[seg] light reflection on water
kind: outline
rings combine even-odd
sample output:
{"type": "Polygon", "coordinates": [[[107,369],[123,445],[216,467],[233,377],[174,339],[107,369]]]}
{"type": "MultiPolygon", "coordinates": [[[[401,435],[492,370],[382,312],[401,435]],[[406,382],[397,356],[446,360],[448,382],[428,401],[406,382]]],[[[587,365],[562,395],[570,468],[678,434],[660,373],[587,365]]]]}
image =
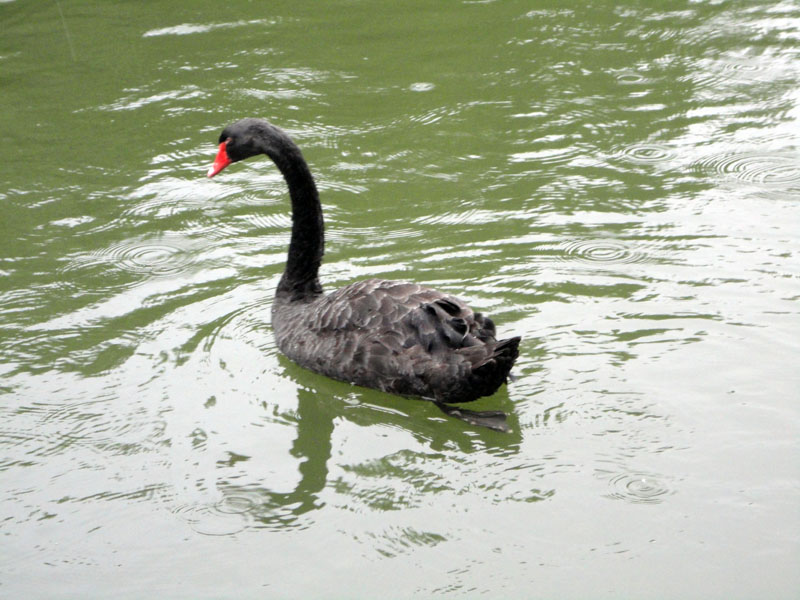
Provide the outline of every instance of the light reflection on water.
{"type": "Polygon", "coordinates": [[[83,597],[225,597],[235,577],[237,596],[303,597],[460,594],[633,597],[762,595],[768,579],[775,597],[789,597],[800,585],[793,565],[800,551],[796,532],[797,472],[797,285],[798,109],[796,52],[800,15],[793,5],[693,3],[675,12],[624,4],[534,9],[519,3],[467,3],[426,9],[297,6],[274,16],[250,5],[196,5],[191,16],[128,7],[126,26],[98,6],[85,16],[13,2],[0,5],[8,18],[0,61],[10,78],[0,110],[13,152],[0,199],[3,235],[0,291],[2,427],[3,588],[12,596],[31,597],[63,592],[52,581],[70,581],[69,593],[83,597]],[[514,381],[478,408],[509,411],[513,432],[504,436],[448,420],[434,407],[329,381],[298,368],[277,353],[270,326],[271,297],[282,267],[290,224],[284,182],[265,160],[234,166],[218,181],[203,177],[222,125],[249,114],[271,118],[294,135],[312,165],[326,206],[327,244],[323,278],[328,288],[371,276],[418,280],[460,296],[494,317],[501,332],[525,337],[514,381]],[[65,53],[65,27],[75,44],[65,53]],[[704,568],[713,554],[718,575],[704,568]]]}

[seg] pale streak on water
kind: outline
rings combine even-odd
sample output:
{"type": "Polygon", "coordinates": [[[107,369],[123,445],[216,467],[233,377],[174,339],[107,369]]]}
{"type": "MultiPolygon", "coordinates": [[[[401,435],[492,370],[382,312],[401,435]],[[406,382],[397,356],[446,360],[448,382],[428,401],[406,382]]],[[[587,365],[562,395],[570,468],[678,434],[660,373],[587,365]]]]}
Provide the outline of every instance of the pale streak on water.
{"type": "Polygon", "coordinates": [[[333,597],[792,598],[800,588],[800,460],[798,453],[800,110],[798,51],[800,12],[794,4],[694,2],[657,10],[630,3],[555,8],[518,2],[372,8],[360,3],[270,7],[241,3],[198,3],[186,14],[169,4],[138,6],[1,3],[0,68],[6,69],[0,121],[12,144],[0,192],[0,327],[0,449],[0,596],[108,598],[333,597]],[[283,263],[290,222],[283,180],[265,160],[236,165],[212,182],[203,176],[221,126],[250,113],[270,117],[298,139],[313,167],[324,200],[329,237],[323,279],[329,288],[364,277],[411,278],[460,295],[524,340],[514,383],[480,406],[510,411],[514,432],[505,436],[446,419],[434,407],[332,382],[298,368],[277,353],[269,324],[271,296],[283,263]]]}

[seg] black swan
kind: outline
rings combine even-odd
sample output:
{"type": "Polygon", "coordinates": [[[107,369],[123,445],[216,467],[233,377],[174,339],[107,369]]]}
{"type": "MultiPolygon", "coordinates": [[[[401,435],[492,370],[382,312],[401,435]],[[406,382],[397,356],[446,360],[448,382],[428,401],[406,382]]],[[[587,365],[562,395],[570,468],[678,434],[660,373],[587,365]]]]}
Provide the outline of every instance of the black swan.
{"type": "Polygon", "coordinates": [[[272,309],[272,323],[278,347],[285,355],[303,367],[336,379],[396,394],[431,399],[447,414],[473,424],[506,431],[506,415],[499,411],[474,412],[451,406],[493,394],[507,379],[518,353],[519,337],[496,341],[494,323],[453,296],[412,283],[371,279],[349,285],[325,295],[317,277],[323,254],[324,232],[322,210],[316,185],[300,149],[283,130],[261,119],[247,118],[225,128],[220,135],[218,155],[207,173],[211,178],[231,163],[264,153],[278,166],[288,186],[291,202],[293,224],[285,270],[277,288],[272,309]]]}

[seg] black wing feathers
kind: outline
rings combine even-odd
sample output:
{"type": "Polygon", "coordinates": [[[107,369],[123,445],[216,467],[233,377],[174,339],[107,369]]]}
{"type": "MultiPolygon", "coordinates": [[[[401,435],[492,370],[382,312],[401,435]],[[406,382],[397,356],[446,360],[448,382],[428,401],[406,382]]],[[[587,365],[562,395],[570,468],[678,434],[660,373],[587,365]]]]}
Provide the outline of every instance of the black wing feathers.
{"type": "Polygon", "coordinates": [[[277,297],[274,309],[279,315],[273,322],[281,350],[296,362],[332,377],[394,393],[427,397],[443,402],[463,402],[494,393],[504,382],[518,354],[519,337],[497,342],[492,321],[471,309],[455,297],[411,283],[372,279],[356,283],[319,298],[310,305],[281,304],[277,297]]]}

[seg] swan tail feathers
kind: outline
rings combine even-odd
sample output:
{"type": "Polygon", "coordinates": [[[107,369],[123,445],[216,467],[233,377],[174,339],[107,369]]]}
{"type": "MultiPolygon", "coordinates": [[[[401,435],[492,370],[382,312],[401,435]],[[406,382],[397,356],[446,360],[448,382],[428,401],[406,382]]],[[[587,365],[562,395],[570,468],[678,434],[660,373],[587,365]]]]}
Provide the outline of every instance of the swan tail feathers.
{"type": "Polygon", "coordinates": [[[506,383],[511,369],[519,354],[520,337],[513,337],[497,343],[491,355],[473,368],[470,378],[470,382],[474,387],[479,396],[485,396],[493,394],[502,384],[506,383]]]}

